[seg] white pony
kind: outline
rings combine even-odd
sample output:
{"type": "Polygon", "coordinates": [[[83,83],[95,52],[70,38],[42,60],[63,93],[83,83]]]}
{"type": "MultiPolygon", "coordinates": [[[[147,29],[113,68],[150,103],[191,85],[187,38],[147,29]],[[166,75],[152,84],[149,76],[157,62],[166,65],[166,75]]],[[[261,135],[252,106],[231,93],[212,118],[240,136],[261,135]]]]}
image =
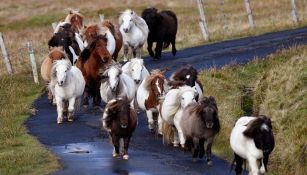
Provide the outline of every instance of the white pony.
{"type": "Polygon", "coordinates": [[[128,9],[123,12],[122,13],[119,18],[120,32],[122,33],[124,46],[124,61],[128,61],[128,55],[129,47],[133,48],[132,49],[133,57],[141,58],[141,54],[142,48],[147,39],[149,31],[148,27],[145,21],[145,20],[140,17],[133,11],[129,9],[128,9]]]}
{"type": "Polygon", "coordinates": [[[75,109],[76,100],[78,102],[84,91],[85,85],[85,81],[81,71],[76,67],[71,65],[70,61],[68,60],[59,60],[54,63],[52,67],[51,76],[51,80],[49,86],[49,87],[56,99],[58,117],[57,118],[57,123],[59,124],[63,122],[64,101],[68,101],[69,104],[68,109],[68,121],[73,121],[73,113],[75,109]]]}
{"type": "Polygon", "coordinates": [[[100,92],[102,100],[106,103],[115,98],[120,97],[126,96],[129,102],[131,102],[132,107],[134,107],[133,103],[134,97],[135,99],[136,89],[135,84],[132,78],[125,73],[123,73],[119,65],[115,64],[112,64],[101,76],[101,81],[100,92]]]}
{"type": "Polygon", "coordinates": [[[236,169],[235,169],[237,174],[242,174],[242,169],[243,159],[247,160],[249,164],[249,174],[252,175],[264,174],[267,170],[268,159],[270,154],[274,148],[275,144],[274,138],[272,130],[271,120],[265,116],[253,117],[249,117],[245,116],[238,119],[230,135],[230,145],[235,154],[236,169]],[[259,170],[257,160],[260,160],[261,166],[259,170]]]}
{"type": "MultiPolygon", "coordinates": [[[[172,89],[167,93],[163,102],[160,110],[159,117],[163,119],[163,122],[167,122],[169,125],[174,126],[175,126],[175,128],[173,127],[174,135],[174,141],[173,145],[176,147],[179,146],[179,141],[181,145],[183,148],[186,140],[181,127],[180,123],[182,116],[183,111],[186,106],[193,102],[196,102],[197,90],[196,92],[195,87],[191,87],[186,85],[181,87],[177,89],[172,89]]],[[[159,126],[159,132],[162,133],[162,124],[160,121],[159,126]]]]}
{"type": "Polygon", "coordinates": [[[139,83],[142,82],[148,75],[149,77],[149,73],[146,67],[145,67],[143,59],[135,58],[134,58],[129,61],[130,62],[125,63],[122,67],[122,71],[130,76],[134,81],[137,87],[141,84],[139,83]]]}

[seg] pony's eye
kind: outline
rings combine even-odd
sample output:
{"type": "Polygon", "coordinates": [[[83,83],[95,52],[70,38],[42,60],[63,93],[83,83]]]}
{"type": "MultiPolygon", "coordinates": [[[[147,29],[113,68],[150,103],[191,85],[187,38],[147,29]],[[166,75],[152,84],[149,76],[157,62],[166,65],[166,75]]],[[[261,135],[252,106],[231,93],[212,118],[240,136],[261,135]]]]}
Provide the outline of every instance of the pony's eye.
{"type": "Polygon", "coordinates": [[[130,22],[132,22],[132,19],[130,19],[130,22]]]}
{"type": "Polygon", "coordinates": [[[182,100],[184,100],[183,96],[181,99],[182,100]]]}

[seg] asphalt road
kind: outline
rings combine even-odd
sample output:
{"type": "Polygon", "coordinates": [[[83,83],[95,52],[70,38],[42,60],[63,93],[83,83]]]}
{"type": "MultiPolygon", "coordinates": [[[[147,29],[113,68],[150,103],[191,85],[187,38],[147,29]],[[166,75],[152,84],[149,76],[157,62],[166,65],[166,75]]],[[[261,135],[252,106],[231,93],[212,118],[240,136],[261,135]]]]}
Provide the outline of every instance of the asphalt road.
{"type": "MultiPolygon", "coordinates": [[[[138,117],[139,121],[138,126],[132,138],[129,151],[129,161],[116,158],[112,158],[112,146],[106,133],[101,130],[101,122],[100,120],[102,113],[101,109],[95,109],[91,107],[87,109],[82,108],[76,115],[76,120],[71,123],[65,122],[60,125],[56,125],[56,108],[48,103],[46,94],[36,100],[34,106],[38,110],[35,115],[30,117],[26,123],[29,133],[35,137],[56,155],[60,158],[63,168],[53,174],[59,175],[70,174],[76,174],[80,175],[87,174],[102,174],[106,175],[113,174],[127,175],[129,174],[138,175],[161,174],[169,175],[174,174],[194,174],[219,175],[230,174],[230,164],[227,162],[214,156],[213,161],[213,167],[207,167],[205,159],[196,162],[192,162],[191,153],[186,153],[179,149],[162,144],[162,139],[151,132],[147,129],[146,118],[142,112],[138,117]]],[[[164,53],[159,61],[149,58],[145,58],[145,64],[148,69],[158,68],[162,69],[167,68],[171,70],[167,72],[167,77],[175,70],[180,67],[189,64],[200,70],[214,66],[218,68],[229,63],[245,63],[256,57],[263,57],[284,48],[296,45],[307,44],[307,28],[298,29],[261,35],[259,36],[227,41],[180,50],[175,57],[168,53],[164,53]]]]}

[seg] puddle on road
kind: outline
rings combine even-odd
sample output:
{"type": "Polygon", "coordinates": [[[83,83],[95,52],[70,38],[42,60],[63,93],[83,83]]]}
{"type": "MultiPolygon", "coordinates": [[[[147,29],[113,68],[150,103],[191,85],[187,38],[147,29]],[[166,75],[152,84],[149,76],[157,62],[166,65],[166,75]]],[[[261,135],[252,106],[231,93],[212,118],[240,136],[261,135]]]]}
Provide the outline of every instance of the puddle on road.
{"type": "Polygon", "coordinates": [[[92,153],[95,149],[95,147],[91,145],[82,143],[77,143],[79,144],[73,144],[65,145],[65,149],[64,153],[77,154],[87,154],[92,153]]]}

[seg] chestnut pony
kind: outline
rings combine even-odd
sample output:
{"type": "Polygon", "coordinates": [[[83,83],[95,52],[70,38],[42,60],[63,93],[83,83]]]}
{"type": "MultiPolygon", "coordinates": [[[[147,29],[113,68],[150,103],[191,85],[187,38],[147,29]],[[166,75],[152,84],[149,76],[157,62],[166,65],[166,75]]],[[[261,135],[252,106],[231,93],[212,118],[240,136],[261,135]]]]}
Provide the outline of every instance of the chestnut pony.
{"type": "Polygon", "coordinates": [[[75,31],[73,32],[79,33],[83,26],[83,22],[84,16],[81,14],[80,14],[79,10],[69,9],[68,10],[68,14],[65,19],[65,22],[71,24],[72,28],[75,31]]]}
{"type": "Polygon", "coordinates": [[[88,47],[83,50],[78,60],[77,61],[76,66],[81,70],[83,75],[86,82],[86,86],[84,94],[83,105],[87,106],[89,103],[89,96],[93,97],[93,101],[94,105],[99,105],[101,101],[100,92],[99,90],[101,82],[100,78],[100,74],[104,72],[107,68],[107,67],[113,63],[112,57],[108,51],[107,48],[107,39],[105,35],[99,35],[94,39],[88,47]]]}
{"type": "Polygon", "coordinates": [[[118,28],[113,25],[109,20],[105,20],[100,24],[93,24],[84,28],[84,29],[82,32],[84,42],[86,43],[86,42],[90,44],[98,35],[101,35],[106,34],[107,39],[108,39],[107,43],[107,47],[109,52],[112,56],[112,58],[116,61],[119,52],[122,46],[123,40],[122,36],[118,28]]]}

